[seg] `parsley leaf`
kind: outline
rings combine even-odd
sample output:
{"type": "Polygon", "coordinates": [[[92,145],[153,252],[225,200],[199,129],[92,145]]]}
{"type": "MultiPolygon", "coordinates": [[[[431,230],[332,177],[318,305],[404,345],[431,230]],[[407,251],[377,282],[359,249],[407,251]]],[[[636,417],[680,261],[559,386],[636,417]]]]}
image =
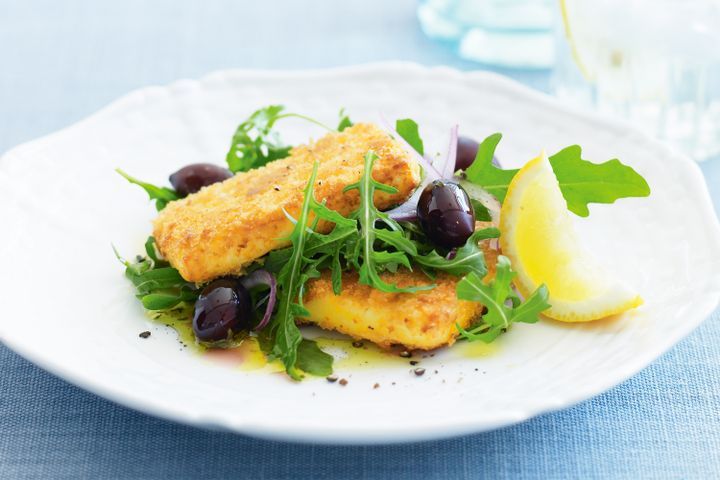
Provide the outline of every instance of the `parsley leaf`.
{"type": "Polygon", "coordinates": [[[512,271],[509,259],[501,254],[498,258],[495,276],[489,284],[484,283],[481,276],[473,272],[464,277],[456,286],[456,294],[459,299],[482,303],[487,308],[487,312],[481,317],[480,321],[467,330],[456,324],[461,336],[470,341],[479,340],[489,344],[509,328],[513,322],[532,323],[537,322],[540,313],[550,307],[548,303],[548,288],[543,284],[523,302],[512,288],[512,280],[516,274],[512,271]]]}
{"type": "Polygon", "coordinates": [[[117,167],[116,172],[118,173],[131,183],[139,186],[144,189],[149,196],[150,200],[154,200],[157,211],[161,210],[170,202],[180,198],[174,190],[166,187],[159,187],[146,182],[141,181],[131,176],[117,167]]]}
{"type": "Polygon", "coordinates": [[[422,139],[419,134],[419,128],[417,123],[411,119],[400,119],[396,121],[396,132],[414,149],[421,155],[424,155],[424,147],[422,139]]]}
{"type": "MultiPolygon", "coordinates": [[[[588,203],[612,203],[619,198],[634,197],[645,197],[650,195],[650,188],[644,178],[631,167],[623,164],[619,160],[614,159],[598,164],[582,159],[580,146],[574,144],[549,157],[550,162],[569,210],[581,217],[589,216],[588,203]]],[[[496,133],[486,138],[481,144],[473,164],[466,170],[465,174],[468,180],[480,186],[497,197],[499,201],[503,202],[509,184],[518,170],[514,169],[503,170],[492,165],[493,154],[502,135],[496,133]]]]}
{"type": "Polygon", "coordinates": [[[347,114],[346,113],[344,108],[342,108],[339,113],[340,120],[337,129],[338,132],[341,132],[347,128],[352,126],[354,125],[347,114]]]}
{"type": "MultiPolygon", "coordinates": [[[[319,126],[331,132],[335,130],[312,118],[296,113],[284,113],[285,107],[281,105],[269,105],[253,112],[250,117],[238,126],[233,136],[230,148],[226,156],[226,161],[230,170],[235,173],[249,170],[260,167],[272,161],[287,157],[293,147],[283,144],[277,132],[272,129],[278,120],[289,118],[298,118],[319,126]]],[[[348,116],[344,115],[341,119],[338,131],[352,124],[348,116]]],[[[345,112],[341,110],[341,116],[345,112]]]]}
{"type": "Polygon", "coordinates": [[[233,136],[230,148],[226,156],[226,160],[229,168],[233,172],[241,172],[262,166],[274,160],[287,157],[292,147],[282,144],[277,133],[272,131],[275,122],[280,119],[285,106],[279,105],[269,105],[252,113],[249,118],[238,126],[233,136]]]}

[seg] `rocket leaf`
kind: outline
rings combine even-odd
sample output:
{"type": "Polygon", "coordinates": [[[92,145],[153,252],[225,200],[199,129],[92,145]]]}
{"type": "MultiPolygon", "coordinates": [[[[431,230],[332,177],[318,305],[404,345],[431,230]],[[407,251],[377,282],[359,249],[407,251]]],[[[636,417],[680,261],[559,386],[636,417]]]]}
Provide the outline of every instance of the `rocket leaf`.
{"type": "MultiPolygon", "coordinates": [[[[550,162],[569,210],[583,218],[589,215],[588,203],[612,203],[619,198],[636,197],[645,197],[650,195],[650,188],[644,178],[631,167],[623,164],[619,160],[614,159],[598,164],[582,159],[580,146],[574,144],[549,157],[550,162]]],[[[480,186],[503,202],[512,177],[519,171],[516,169],[501,169],[492,164],[493,154],[502,135],[496,132],[481,143],[474,162],[465,172],[467,180],[480,186]]]]}

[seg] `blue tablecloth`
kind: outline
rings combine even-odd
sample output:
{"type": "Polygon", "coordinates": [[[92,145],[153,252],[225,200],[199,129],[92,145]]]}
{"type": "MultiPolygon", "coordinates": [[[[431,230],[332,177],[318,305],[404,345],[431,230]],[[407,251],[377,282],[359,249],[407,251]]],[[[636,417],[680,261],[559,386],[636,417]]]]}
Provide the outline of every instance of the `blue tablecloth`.
{"type": "MultiPolygon", "coordinates": [[[[0,345],[0,478],[318,478],[570,478],[718,478],[720,474],[720,323],[717,313],[688,338],[634,378],[596,398],[562,412],[546,415],[507,429],[446,441],[384,447],[335,447],[287,444],[255,440],[232,434],[205,431],[156,419],[114,404],[61,381],[0,345]]],[[[232,67],[305,68],[395,59],[476,69],[422,36],[415,22],[413,0],[293,1],[105,1],[1,1],[0,6],[0,151],[72,123],[133,88],[232,67]]],[[[511,72],[512,76],[538,89],[548,89],[548,73],[511,72]]],[[[717,202],[720,198],[720,160],[703,165],[717,202]]],[[[27,288],[50,288],[53,281],[39,275],[37,284],[27,288]]],[[[33,305],[23,323],[46,313],[33,305]]]]}

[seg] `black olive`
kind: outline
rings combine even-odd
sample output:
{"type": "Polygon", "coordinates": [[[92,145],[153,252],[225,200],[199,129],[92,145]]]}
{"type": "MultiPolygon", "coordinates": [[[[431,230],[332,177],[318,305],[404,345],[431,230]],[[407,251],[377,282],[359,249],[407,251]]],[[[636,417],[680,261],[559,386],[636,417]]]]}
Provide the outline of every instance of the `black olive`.
{"type": "Polygon", "coordinates": [[[212,282],[205,287],[196,301],[193,320],[193,330],[197,338],[202,341],[212,341],[226,339],[230,331],[235,332],[250,328],[252,316],[252,302],[249,292],[235,279],[219,279],[212,282]]]}
{"type": "MultiPolygon", "coordinates": [[[[460,136],[458,139],[455,171],[460,170],[466,170],[474,161],[478,151],[479,143],[473,139],[468,137],[460,136]]],[[[496,167],[500,167],[499,162],[495,156],[493,156],[492,162],[496,167]]]]}
{"type": "Polygon", "coordinates": [[[169,180],[176,192],[182,197],[198,191],[203,187],[225,180],[233,176],[232,172],[228,169],[212,164],[202,163],[188,165],[169,176],[169,180]]]}
{"type": "Polygon", "coordinates": [[[462,246],[474,231],[475,225],[474,211],[468,195],[462,187],[456,183],[437,180],[427,186],[421,195],[418,202],[417,213],[422,229],[430,240],[436,244],[448,248],[452,248],[462,246]]]}

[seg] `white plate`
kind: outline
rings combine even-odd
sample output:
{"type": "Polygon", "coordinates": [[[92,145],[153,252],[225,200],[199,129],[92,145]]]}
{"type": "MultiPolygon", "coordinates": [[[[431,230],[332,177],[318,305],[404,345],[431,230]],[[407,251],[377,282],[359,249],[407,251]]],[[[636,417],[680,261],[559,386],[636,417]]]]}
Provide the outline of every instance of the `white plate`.
{"type": "MultiPolygon", "coordinates": [[[[374,443],[439,438],[497,428],[579,402],[612,387],[640,370],[697,326],[717,306],[720,289],[720,232],[699,168],[687,158],[627,127],[562,108],[552,100],[496,75],[393,63],[333,70],[301,72],[228,71],[131,93],[81,123],[13,150],[0,159],[0,219],[4,228],[0,241],[1,289],[4,300],[0,337],[4,343],[42,367],[100,395],[142,411],[196,425],[215,426],[262,437],[340,443],[374,443]],[[505,165],[518,165],[546,148],[550,153],[572,143],[582,144],[587,157],[600,162],[617,156],[645,175],[653,190],[651,198],[622,200],[613,205],[593,206],[590,218],[576,221],[590,248],[639,291],[647,302],[642,308],[618,319],[585,325],[566,325],[549,321],[514,327],[488,356],[472,358],[451,349],[421,361],[428,373],[416,378],[409,365],[338,371],[351,380],[345,388],[318,378],[294,384],[283,376],[249,372],[214,362],[181,348],[171,330],[154,325],[145,316],[110,249],[111,242],[128,255],[141,251],[154,211],[141,190],[128,184],[112,170],[117,167],[159,184],[176,168],[192,162],[222,162],[235,125],[253,109],[269,103],[283,103],[291,109],[331,122],[343,105],[356,120],[375,120],[380,110],[389,118],[417,118],[430,143],[441,149],[449,126],[458,121],[462,133],[479,138],[499,130],[505,135],[498,152],[505,165]],[[147,340],[138,339],[138,332],[149,329],[155,333],[147,340]]],[[[321,133],[300,122],[288,121],[280,126],[288,140],[297,142],[321,133]]]]}

